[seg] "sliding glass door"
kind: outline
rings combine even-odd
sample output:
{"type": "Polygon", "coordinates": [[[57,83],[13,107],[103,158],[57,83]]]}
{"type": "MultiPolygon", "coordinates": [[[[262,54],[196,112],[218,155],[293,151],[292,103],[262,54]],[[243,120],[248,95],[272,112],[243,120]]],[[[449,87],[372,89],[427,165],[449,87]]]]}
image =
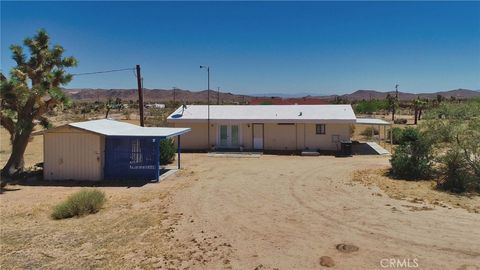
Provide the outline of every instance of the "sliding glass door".
{"type": "Polygon", "coordinates": [[[240,145],[240,136],[239,129],[240,131],[239,125],[219,125],[219,129],[218,144],[221,148],[238,148],[240,145]]]}

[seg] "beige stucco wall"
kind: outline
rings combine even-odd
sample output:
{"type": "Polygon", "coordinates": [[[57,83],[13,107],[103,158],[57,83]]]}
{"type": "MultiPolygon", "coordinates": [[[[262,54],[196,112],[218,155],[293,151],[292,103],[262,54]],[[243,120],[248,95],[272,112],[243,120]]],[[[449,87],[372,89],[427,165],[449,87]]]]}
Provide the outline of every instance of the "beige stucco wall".
{"type": "Polygon", "coordinates": [[[316,134],[316,124],[305,124],[305,148],[312,150],[318,150],[316,149],[325,150],[339,150],[340,144],[332,142],[332,135],[339,135],[341,140],[345,140],[350,138],[350,124],[326,124],[326,134],[316,134]]]}
{"type": "Polygon", "coordinates": [[[264,123],[264,150],[296,150],[296,128],[295,124],[289,125],[281,125],[273,123],[264,123]]]}
{"type": "MultiPolygon", "coordinates": [[[[299,123],[291,125],[280,125],[276,123],[264,123],[264,150],[303,150],[307,148],[314,150],[337,150],[337,144],[332,142],[332,135],[339,135],[341,140],[349,139],[350,135],[350,124],[334,124],[330,123],[326,124],[326,134],[322,135],[316,134],[315,124],[311,123],[307,124],[299,123]]],[[[183,149],[196,150],[203,150],[207,149],[207,123],[175,123],[174,127],[187,127],[192,129],[192,131],[182,136],[181,144],[183,149]]],[[[241,143],[245,150],[251,150],[253,146],[252,143],[252,124],[240,124],[241,143]]],[[[210,141],[212,145],[216,145],[218,137],[218,128],[219,124],[211,124],[210,135],[210,141]]]]}
{"type": "Polygon", "coordinates": [[[85,180],[98,181],[103,179],[104,149],[104,137],[100,135],[92,133],[75,128],[66,126],[55,129],[44,134],[44,179],[49,180],[85,180]]]}
{"type": "Polygon", "coordinates": [[[301,150],[305,149],[305,132],[306,128],[304,127],[308,124],[301,123],[297,123],[299,124],[296,124],[297,138],[297,150],[301,150]]]}
{"type": "MultiPolygon", "coordinates": [[[[181,146],[183,149],[194,150],[203,150],[208,149],[208,143],[207,136],[208,132],[206,123],[174,123],[174,127],[181,128],[179,127],[187,128],[191,128],[191,131],[181,136],[181,146]]],[[[211,127],[210,132],[210,138],[211,142],[215,142],[215,128],[211,127]]]]}

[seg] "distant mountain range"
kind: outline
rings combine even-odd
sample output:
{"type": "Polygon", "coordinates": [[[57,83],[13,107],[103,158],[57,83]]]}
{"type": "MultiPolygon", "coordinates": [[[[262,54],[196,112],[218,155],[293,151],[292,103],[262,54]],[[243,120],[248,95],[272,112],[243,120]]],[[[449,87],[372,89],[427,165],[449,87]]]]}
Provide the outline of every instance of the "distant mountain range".
{"type": "MultiPolygon", "coordinates": [[[[418,97],[425,99],[436,99],[438,95],[440,95],[446,98],[454,97],[458,99],[467,99],[476,97],[480,97],[480,91],[471,90],[467,89],[457,89],[455,90],[443,91],[431,93],[419,93],[417,94],[398,91],[398,96],[400,100],[410,100],[415,99],[418,97]]],[[[350,100],[358,100],[381,99],[385,99],[388,94],[395,95],[395,91],[384,92],[373,90],[358,90],[350,94],[340,95],[339,97],[350,100]]],[[[328,96],[331,98],[335,98],[335,94],[334,96],[328,96]]],[[[325,96],[322,97],[325,98],[325,96]]]]}
{"type": "MultiPolygon", "coordinates": [[[[84,101],[105,101],[109,99],[115,100],[114,99],[119,98],[125,101],[130,100],[138,100],[138,93],[137,89],[64,89],[73,100],[84,101]]],[[[188,90],[177,89],[175,92],[175,100],[181,102],[189,103],[202,102],[206,102],[208,98],[208,91],[206,90],[197,92],[188,90]]],[[[173,101],[174,98],[174,94],[172,90],[160,89],[143,89],[144,102],[162,102],[173,101]]],[[[252,98],[251,96],[234,94],[226,92],[220,92],[219,100],[228,103],[243,103],[247,102],[252,98]]],[[[210,89],[210,100],[211,104],[216,104],[218,92],[210,89]]]]}
{"type": "MultiPolygon", "coordinates": [[[[64,89],[73,100],[82,101],[105,101],[109,99],[121,98],[123,100],[138,100],[138,93],[136,89],[64,89]]],[[[454,97],[458,99],[467,99],[476,97],[480,97],[480,91],[465,89],[455,89],[457,90],[442,91],[431,93],[421,93],[417,94],[404,92],[399,92],[399,100],[411,100],[417,97],[431,99],[436,99],[438,94],[446,98],[454,97]]],[[[352,101],[356,100],[383,99],[389,94],[395,96],[395,91],[384,92],[375,90],[358,90],[350,94],[321,96],[304,96],[303,98],[310,99],[334,100],[337,97],[352,101]]],[[[180,102],[190,103],[203,102],[207,101],[208,94],[207,90],[197,92],[188,90],[177,89],[175,92],[175,99],[180,102]]],[[[144,98],[145,102],[165,102],[173,100],[173,91],[164,89],[144,89],[144,98]]],[[[225,92],[220,92],[219,99],[221,103],[244,103],[262,97],[279,97],[271,95],[242,95],[225,92]]],[[[218,92],[210,90],[210,103],[216,104],[218,92]]],[[[281,96],[280,98],[289,99],[292,95],[287,97],[281,96]]]]}

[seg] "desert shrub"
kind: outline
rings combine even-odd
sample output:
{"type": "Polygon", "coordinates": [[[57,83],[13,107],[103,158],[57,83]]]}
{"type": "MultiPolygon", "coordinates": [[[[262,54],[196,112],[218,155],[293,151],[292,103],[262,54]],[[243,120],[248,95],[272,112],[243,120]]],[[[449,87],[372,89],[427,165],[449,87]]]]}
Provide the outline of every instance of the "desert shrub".
{"type": "Polygon", "coordinates": [[[406,127],[408,128],[403,129],[399,142],[399,144],[403,144],[411,142],[415,142],[420,139],[419,138],[420,134],[418,129],[410,127],[406,127]]]}
{"type": "Polygon", "coordinates": [[[407,124],[407,119],[398,118],[394,120],[394,124],[407,124]]]}
{"type": "Polygon", "coordinates": [[[396,127],[395,127],[390,130],[389,130],[388,134],[389,138],[391,133],[392,133],[393,144],[403,144],[407,142],[412,142],[418,140],[419,134],[419,130],[411,127],[408,127],[404,129],[396,127]]]}
{"type": "Polygon", "coordinates": [[[171,163],[174,160],[176,152],[176,148],[173,139],[169,138],[170,139],[165,139],[160,141],[160,164],[163,165],[171,163]]]}
{"type": "Polygon", "coordinates": [[[372,129],[374,135],[378,135],[379,134],[379,130],[375,128],[371,127],[368,127],[364,129],[361,133],[361,135],[366,136],[371,136],[372,134],[372,129]]]}
{"type": "Polygon", "coordinates": [[[388,137],[391,138],[392,138],[392,143],[395,144],[399,144],[400,141],[402,141],[403,130],[401,128],[395,127],[388,131],[388,137]]]}
{"type": "Polygon", "coordinates": [[[97,190],[85,190],[87,189],[76,192],[69,197],[68,196],[67,200],[55,206],[51,215],[52,219],[60,219],[69,218],[77,216],[82,216],[98,212],[105,202],[106,200],[104,192],[97,190]]]}
{"type": "Polygon", "coordinates": [[[480,191],[480,178],[476,178],[474,174],[469,171],[467,161],[460,152],[452,150],[447,152],[441,159],[440,177],[437,181],[437,187],[441,189],[459,193],[467,191],[480,191]]]}
{"type": "Polygon", "coordinates": [[[131,111],[130,109],[126,109],[123,113],[123,114],[125,118],[125,120],[131,120],[131,111]]]}
{"type": "Polygon", "coordinates": [[[480,192],[480,100],[471,100],[461,104],[453,103],[443,103],[426,117],[426,122],[422,125],[425,131],[426,136],[433,142],[436,150],[435,160],[438,164],[439,172],[437,183],[439,188],[455,192],[476,191],[480,192]]]}
{"type": "Polygon", "coordinates": [[[417,135],[417,139],[413,141],[404,140],[396,149],[391,158],[390,161],[392,167],[391,172],[394,176],[409,179],[426,179],[431,177],[433,172],[432,155],[432,146],[431,142],[417,135]]]}

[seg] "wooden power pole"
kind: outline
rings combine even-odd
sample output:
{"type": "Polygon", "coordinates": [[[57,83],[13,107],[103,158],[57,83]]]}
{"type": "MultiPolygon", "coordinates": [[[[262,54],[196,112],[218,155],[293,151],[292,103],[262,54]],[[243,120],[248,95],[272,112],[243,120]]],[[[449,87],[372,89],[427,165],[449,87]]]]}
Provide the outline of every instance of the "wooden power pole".
{"type": "Polygon", "coordinates": [[[140,69],[140,65],[136,65],[137,83],[138,87],[139,101],[139,106],[140,120],[140,124],[143,128],[144,124],[144,107],[142,87],[142,81],[140,69]]]}

